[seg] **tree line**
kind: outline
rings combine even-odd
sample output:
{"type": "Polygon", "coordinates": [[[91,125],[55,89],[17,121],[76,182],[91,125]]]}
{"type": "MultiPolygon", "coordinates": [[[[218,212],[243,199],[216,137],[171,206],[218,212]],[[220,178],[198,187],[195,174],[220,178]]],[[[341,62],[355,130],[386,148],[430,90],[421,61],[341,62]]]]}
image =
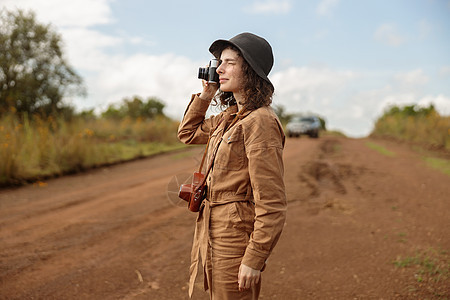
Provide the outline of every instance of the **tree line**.
{"type": "MultiPolygon", "coordinates": [[[[42,24],[37,21],[35,12],[25,12],[21,10],[12,11],[2,8],[0,12],[0,116],[13,112],[20,116],[29,115],[27,116],[38,115],[43,118],[52,115],[57,115],[69,119],[76,115],[74,107],[69,103],[65,102],[65,99],[76,96],[86,96],[86,89],[82,78],[66,60],[63,52],[61,35],[49,24],[42,24]]],[[[151,119],[157,116],[163,116],[164,103],[155,97],[151,97],[145,100],[138,96],[122,99],[121,103],[116,105],[112,104],[100,116],[108,118],[122,118],[126,117],[151,119]]],[[[78,114],[85,117],[96,117],[93,109],[78,114]]]]}
{"type": "Polygon", "coordinates": [[[450,137],[449,133],[450,123],[450,116],[441,116],[432,103],[428,106],[410,105],[399,106],[395,105],[388,107],[380,117],[375,121],[374,128],[369,136],[394,139],[404,141],[409,141],[429,146],[429,147],[450,150],[450,137]]]}

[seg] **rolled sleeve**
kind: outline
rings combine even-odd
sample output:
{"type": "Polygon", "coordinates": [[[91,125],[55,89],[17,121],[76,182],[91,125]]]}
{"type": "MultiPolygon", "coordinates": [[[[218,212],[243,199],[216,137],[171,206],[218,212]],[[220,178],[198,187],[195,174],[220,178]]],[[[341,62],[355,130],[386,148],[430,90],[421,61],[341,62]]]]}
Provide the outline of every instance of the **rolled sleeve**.
{"type": "Polygon", "coordinates": [[[215,125],[217,121],[217,117],[213,117],[205,119],[206,110],[207,111],[211,101],[204,100],[199,97],[199,94],[193,94],[178,129],[178,137],[180,141],[186,144],[204,144],[207,142],[211,128],[215,125]]]}

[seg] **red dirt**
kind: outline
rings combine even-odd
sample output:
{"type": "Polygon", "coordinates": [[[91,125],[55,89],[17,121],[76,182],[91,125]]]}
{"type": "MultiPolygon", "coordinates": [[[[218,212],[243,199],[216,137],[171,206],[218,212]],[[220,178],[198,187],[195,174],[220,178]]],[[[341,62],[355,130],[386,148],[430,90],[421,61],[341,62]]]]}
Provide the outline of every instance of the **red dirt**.
{"type": "MultiPolygon", "coordinates": [[[[287,222],[282,236],[263,273],[262,299],[412,299],[444,299],[450,297],[449,267],[450,233],[450,177],[427,167],[420,155],[407,146],[385,141],[375,141],[396,153],[395,157],[384,156],[364,145],[369,140],[324,137],[317,139],[288,139],[285,151],[285,178],[289,203],[287,222]],[[410,265],[396,266],[393,261],[404,262],[409,257],[410,265]]],[[[175,175],[180,181],[196,169],[203,148],[193,147],[184,151],[131,162],[15,189],[0,190],[0,299],[187,299],[189,260],[195,215],[177,201],[175,175]]],[[[201,289],[200,279],[193,299],[209,299],[201,289]]]]}

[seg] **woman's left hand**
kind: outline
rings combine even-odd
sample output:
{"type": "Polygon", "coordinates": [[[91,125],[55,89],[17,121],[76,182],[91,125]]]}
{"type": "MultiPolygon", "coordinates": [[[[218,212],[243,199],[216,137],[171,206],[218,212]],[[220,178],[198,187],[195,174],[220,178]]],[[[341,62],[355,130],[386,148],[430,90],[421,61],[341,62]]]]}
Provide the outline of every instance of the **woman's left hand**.
{"type": "Polygon", "coordinates": [[[254,286],[259,282],[260,278],[261,271],[253,269],[243,264],[241,264],[239,270],[238,277],[239,291],[243,291],[250,288],[254,286]]]}

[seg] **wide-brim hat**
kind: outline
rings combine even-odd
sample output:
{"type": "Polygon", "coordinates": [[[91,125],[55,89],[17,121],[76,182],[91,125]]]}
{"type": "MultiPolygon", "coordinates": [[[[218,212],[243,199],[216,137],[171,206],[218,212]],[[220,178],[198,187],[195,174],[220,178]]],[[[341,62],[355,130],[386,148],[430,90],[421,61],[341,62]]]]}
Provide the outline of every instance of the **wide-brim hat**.
{"type": "Polygon", "coordinates": [[[272,49],[269,43],[263,38],[251,33],[246,32],[237,35],[229,40],[225,40],[219,39],[212,43],[209,50],[216,58],[220,58],[221,52],[226,48],[231,45],[239,49],[243,57],[251,67],[257,74],[259,76],[268,82],[273,86],[268,77],[269,72],[272,68],[274,61],[272,49]]]}

